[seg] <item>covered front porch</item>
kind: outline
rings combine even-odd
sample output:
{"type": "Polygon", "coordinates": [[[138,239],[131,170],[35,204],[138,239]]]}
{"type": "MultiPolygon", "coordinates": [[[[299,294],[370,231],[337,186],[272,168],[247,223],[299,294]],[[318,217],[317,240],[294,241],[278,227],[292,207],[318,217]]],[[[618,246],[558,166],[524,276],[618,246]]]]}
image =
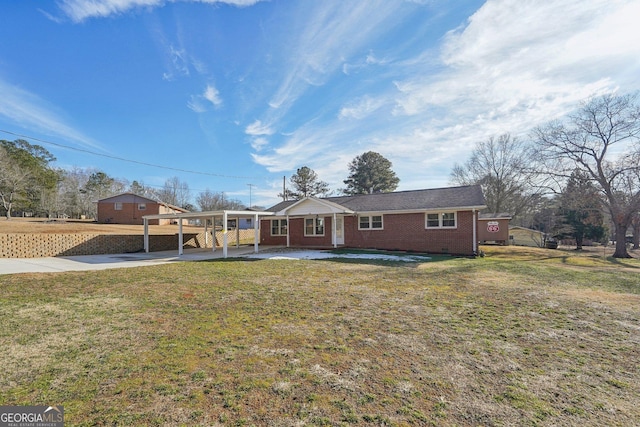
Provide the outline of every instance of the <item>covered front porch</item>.
{"type": "Polygon", "coordinates": [[[335,248],[345,245],[345,217],[354,215],[355,212],[338,204],[326,200],[307,197],[300,200],[274,213],[269,222],[270,228],[263,230],[263,240],[274,243],[273,238],[280,239],[286,247],[301,247],[322,249],[335,248]]]}
{"type": "MultiPolygon", "coordinates": [[[[213,239],[211,252],[216,252],[215,229],[216,220],[221,220],[222,226],[222,257],[227,258],[229,254],[229,231],[228,226],[229,220],[236,220],[236,232],[239,230],[240,219],[251,219],[254,227],[254,253],[258,253],[259,249],[260,235],[259,226],[261,217],[268,216],[272,216],[274,212],[253,211],[245,210],[241,211],[231,210],[177,213],[148,215],[143,216],[144,230],[144,247],[145,253],[149,253],[149,220],[162,219],[168,219],[175,220],[178,225],[178,245],[177,249],[179,257],[184,254],[184,243],[183,220],[200,220],[204,223],[205,233],[205,244],[209,244],[208,239],[213,239]],[[211,234],[209,230],[209,221],[211,224],[211,234]]],[[[240,247],[239,236],[236,240],[236,248],[240,247]]]]}

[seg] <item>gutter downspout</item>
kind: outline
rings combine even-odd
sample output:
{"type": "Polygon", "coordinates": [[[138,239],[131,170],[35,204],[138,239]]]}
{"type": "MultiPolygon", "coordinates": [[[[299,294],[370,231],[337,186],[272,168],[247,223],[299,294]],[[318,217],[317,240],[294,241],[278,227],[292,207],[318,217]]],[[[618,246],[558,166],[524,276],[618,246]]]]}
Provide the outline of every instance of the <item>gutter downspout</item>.
{"type": "Polygon", "coordinates": [[[473,254],[477,256],[478,251],[477,250],[477,224],[476,211],[477,210],[473,209],[473,254]]]}

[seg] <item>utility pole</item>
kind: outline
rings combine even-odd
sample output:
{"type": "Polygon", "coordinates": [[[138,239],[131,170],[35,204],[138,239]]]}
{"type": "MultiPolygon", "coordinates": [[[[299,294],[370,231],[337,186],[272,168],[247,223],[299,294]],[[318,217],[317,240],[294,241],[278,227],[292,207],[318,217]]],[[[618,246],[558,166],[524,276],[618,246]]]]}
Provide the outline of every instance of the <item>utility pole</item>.
{"type": "Polygon", "coordinates": [[[287,201],[286,184],[286,176],[283,176],[283,200],[286,201],[287,201]]]}
{"type": "Polygon", "coordinates": [[[249,209],[253,208],[252,207],[252,187],[256,186],[252,184],[247,184],[249,187],[249,193],[250,191],[249,198],[249,209]]]}

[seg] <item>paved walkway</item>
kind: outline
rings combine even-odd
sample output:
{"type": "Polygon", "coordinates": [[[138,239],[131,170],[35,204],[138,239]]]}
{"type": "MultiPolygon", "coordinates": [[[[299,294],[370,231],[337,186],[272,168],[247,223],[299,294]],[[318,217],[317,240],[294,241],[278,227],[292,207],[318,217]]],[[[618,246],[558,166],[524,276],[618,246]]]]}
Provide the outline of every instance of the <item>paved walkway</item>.
{"type": "MultiPolygon", "coordinates": [[[[214,253],[211,249],[185,249],[183,255],[178,255],[176,250],[170,251],[143,253],[75,256],[37,258],[0,258],[0,274],[33,273],[74,271],[101,270],[115,268],[123,268],[145,266],[187,261],[197,261],[222,258],[223,254],[222,248],[218,248],[214,253]]],[[[228,247],[228,257],[236,257],[254,253],[254,247],[252,246],[228,247]]]]}

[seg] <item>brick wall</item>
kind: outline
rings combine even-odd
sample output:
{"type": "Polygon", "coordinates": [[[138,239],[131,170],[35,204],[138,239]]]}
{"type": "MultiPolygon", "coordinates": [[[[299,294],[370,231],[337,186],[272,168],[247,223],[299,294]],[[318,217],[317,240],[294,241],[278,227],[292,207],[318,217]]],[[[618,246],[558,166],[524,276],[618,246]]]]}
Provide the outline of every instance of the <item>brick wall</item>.
{"type": "Polygon", "coordinates": [[[425,213],[403,214],[384,214],[383,219],[383,230],[358,230],[358,218],[354,216],[345,217],[345,242],[347,247],[414,251],[430,253],[443,253],[465,255],[473,255],[473,216],[471,212],[457,212],[457,229],[425,229],[425,213]]]}
{"type": "MultiPolygon", "coordinates": [[[[125,224],[143,225],[143,215],[158,214],[158,204],[146,203],[146,210],[138,210],[138,203],[122,203],[122,210],[115,210],[115,203],[111,202],[99,202],[97,208],[98,216],[98,222],[102,223],[125,224]]],[[[149,225],[159,225],[159,220],[150,220],[149,225]]]]}
{"type": "MultiPolygon", "coordinates": [[[[140,252],[144,250],[144,235],[107,235],[80,233],[75,234],[71,233],[64,234],[12,233],[10,234],[0,234],[0,258],[29,258],[62,256],[111,254],[140,252]]],[[[172,235],[149,235],[150,252],[177,250],[178,244],[178,234],[172,235]]],[[[198,248],[211,247],[212,241],[210,236],[209,243],[205,245],[204,231],[197,233],[183,233],[183,248],[198,248]]],[[[254,230],[240,230],[241,243],[253,241],[254,230]]],[[[236,232],[228,232],[228,245],[236,245],[236,232]]],[[[216,240],[218,246],[222,244],[222,232],[216,232],[216,240]]]]}
{"type": "MultiPolygon", "coordinates": [[[[473,215],[471,211],[457,212],[457,229],[425,229],[425,213],[403,214],[385,214],[383,218],[383,230],[358,230],[358,216],[344,216],[345,246],[353,248],[415,251],[431,253],[444,253],[466,255],[473,255],[473,215]]],[[[331,227],[332,217],[325,217],[325,235],[318,237],[308,237],[304,236],[303,218],[289,218],[290,245],[296,247],[331,247],[331,227]]],[[[261,244],[270,245],[286,245],[286,236],[270,236],[270,220],[263,220],[261,227],[261,244]]]]}

